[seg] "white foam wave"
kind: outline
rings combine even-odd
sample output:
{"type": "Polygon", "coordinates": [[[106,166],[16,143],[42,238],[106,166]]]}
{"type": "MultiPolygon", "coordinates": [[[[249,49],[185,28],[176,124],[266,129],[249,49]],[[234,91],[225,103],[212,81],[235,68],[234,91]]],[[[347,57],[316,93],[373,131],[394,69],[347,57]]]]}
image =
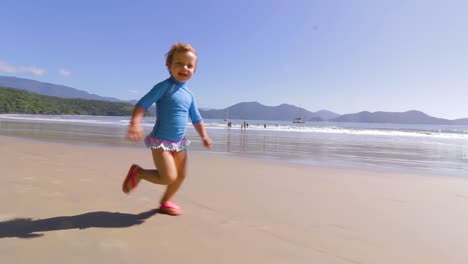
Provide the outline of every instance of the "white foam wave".
{"type": "Polygon", "coordinates": [[[89,116],[57,116],[37,115],[31,116],[33,115],[18,115],[4,114],[0,114],[0,119],[8,120],[27,121],[35,122],[56,123],[70,123],[83,124],[106,125],[128,125],[129,119],[125,120],[117,119],[115,120],[111,119],[107,119],[104,117],[89,118],[89,116]]]}
{"type": "MultiPolygon", "coordinates": [[[[412,130],[404,131],[406,130],[383,129],[359,128],[345,128],[333,126],[326,126],[322,127],[316,126],[299,126],[289,125],[267,126],[267,127],[255,125],[251,125],[246,129],[257,131],[269,131],[286,132],[309,133],[339,134],[343,135],[370,136],[406,137],[428,137],[452,139],[468,139],[468,131],[462,131],[460,132],[455,130],[451,131],[445,131],[435,130],[431,131],[427,130],[412,130]]],[[[226,124],[212,123],[208,123],[205,127],[213,129],[226,129],[226,124]]],[[[242,129],[240,125],[233,125],[231,129],[242,129]]]]}
{"type": "MultiPolygon", "coordinates": [[[[409,137],[427,137],[451,139],[464,139],[468,140],[468,130],[463,129],[459,130],[455,129],[448,130],[436,129],[392,129],[365,127],[353,128],[355,127],[341,127],[324,123],[323,126],[315,125],[267,124],[265,128],[263,124],[250,124],[246,130],[259,131],[263,131],[271,133],[283,133],[287,132],[291,133],[318,133],[363,136],[409,137]]],[[[51,123],[74,123],[79,124],[102,125],[127,126],[131,117],[88,116],[64,115],[33,115],[11,114],[0,114],[0,120],[12,120],[51,123]]],[[[228,129],[226,123],[217,121],[205,120],[207,129],[223,130],[228,129]]],[[[154,124],[154,117],[147,117],[142,123],[144,127],[152,127],[154,124]]],[[[241,130],[241,124],[232,124],[231,130],[241,130]]]]}

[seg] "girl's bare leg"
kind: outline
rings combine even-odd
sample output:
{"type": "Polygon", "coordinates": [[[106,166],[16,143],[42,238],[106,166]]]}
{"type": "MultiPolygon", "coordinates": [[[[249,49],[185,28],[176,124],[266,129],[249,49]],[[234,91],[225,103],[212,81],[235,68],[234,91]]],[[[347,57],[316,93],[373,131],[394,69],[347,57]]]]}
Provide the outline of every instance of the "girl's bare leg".
{"type": "Polygon", "coordinates": [[[175,166],[176,166],[177,176],[176,180],[167,186],[165,193],[161,199],[160,203],[163,204],[170,201],[171,199],[178,190],[186,177],[187,173],[187,152],[188,151],[185,150],[178,152],[173,152],[172,154],[175,166]]]}
{"type": "MultiPolygon", "coordinates": [[[[170,200],[179,189],[187,174],[187,151],[185,150],[178,152],[169,152],[162,149],[153,149],[152,152],[155,165],[157,169],[140,169],[134,177],[138,184],[142,179],[157,184],[168,185],[164,194],[160,201],[161,205],[170,201],[170,200]]],[[[131,189],[131,181],[128,181],[128,188],[131,189]]]]}
{"type": "MultiPolygon", "coordinates": [[[[135,174],[135,179],[138,185],[141,180],[145,180],[156,184],[167,185],[171,184],[176,180],[177,176],[177,170],[174,158],[170,152],[167,152],[162,149],[152,149],[153,160],[157,170],[153,169],[143,169],[138,170],[136,176],[135,174]]],[[[128,189],[132,189],[131,182],[132,181],[128,181],[127,186],[128,189]]]]}

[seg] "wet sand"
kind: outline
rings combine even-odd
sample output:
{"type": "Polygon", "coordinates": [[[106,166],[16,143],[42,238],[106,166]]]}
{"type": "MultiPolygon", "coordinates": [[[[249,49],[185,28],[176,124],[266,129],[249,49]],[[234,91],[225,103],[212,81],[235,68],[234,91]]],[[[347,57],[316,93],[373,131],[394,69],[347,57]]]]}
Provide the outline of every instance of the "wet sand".
{"type": "Polygon", "coordinates": [[[137,148],[70,145],[0,136],[0,164],[3,190],[0,194],[0,263],[276,263],[468,263],[468,180],[461,177],[455,177],[344,169],[282,164],[269,161],[199,153],[189,153],[189,176],[174,200],[184,209],[184,215],[175,217],[159,214],[156,209],[164,188],[144,182],[130,195],[122,194],[121,183],[129,166],[135,161],[145,167],[154,167],[148,150],[137,148]]]}

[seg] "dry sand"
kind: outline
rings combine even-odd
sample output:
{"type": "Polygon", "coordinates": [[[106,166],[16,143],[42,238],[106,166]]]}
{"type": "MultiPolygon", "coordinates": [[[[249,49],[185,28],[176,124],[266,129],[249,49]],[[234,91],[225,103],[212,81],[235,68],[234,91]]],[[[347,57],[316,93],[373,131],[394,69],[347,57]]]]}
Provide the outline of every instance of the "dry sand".
{"type": "Polygon", "coordinates": [[[189,176],[174,200],[184,208],[184,215],[176,217],[159,214],[155,210],[164,187],[144,182],[130,195],[122,194],[121,182],[132,161],[147,167],[153,166],[149,152],[144,149],[89,147],[31,141],[8,137],[0,137],[0,159],[2,191],[0,195],[0,263],[257,263],[425,263],[468,263],[468,179],[452,177],[415,175],[391,172],[378,172],[279,164],[273,162],[197,153],[189,153],[189,176]]]}

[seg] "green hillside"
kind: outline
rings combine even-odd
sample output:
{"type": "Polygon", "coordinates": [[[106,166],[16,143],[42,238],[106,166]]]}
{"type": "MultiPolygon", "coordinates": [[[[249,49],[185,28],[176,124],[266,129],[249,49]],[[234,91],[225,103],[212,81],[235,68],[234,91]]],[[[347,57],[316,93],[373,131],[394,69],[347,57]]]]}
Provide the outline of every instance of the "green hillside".
{"type": "Polygon", "coordinates": [[[4,87],[0,87],[0,113],[42,114],[49,114],[58,115],[62,114],[71,115],[91,115],[114,116],[127,116],[131,115],[133,109],[133,105],[126,103],[92,100],[69,98],[63,98],[41,95],[28,92],[21,90],[4,87]]]}

